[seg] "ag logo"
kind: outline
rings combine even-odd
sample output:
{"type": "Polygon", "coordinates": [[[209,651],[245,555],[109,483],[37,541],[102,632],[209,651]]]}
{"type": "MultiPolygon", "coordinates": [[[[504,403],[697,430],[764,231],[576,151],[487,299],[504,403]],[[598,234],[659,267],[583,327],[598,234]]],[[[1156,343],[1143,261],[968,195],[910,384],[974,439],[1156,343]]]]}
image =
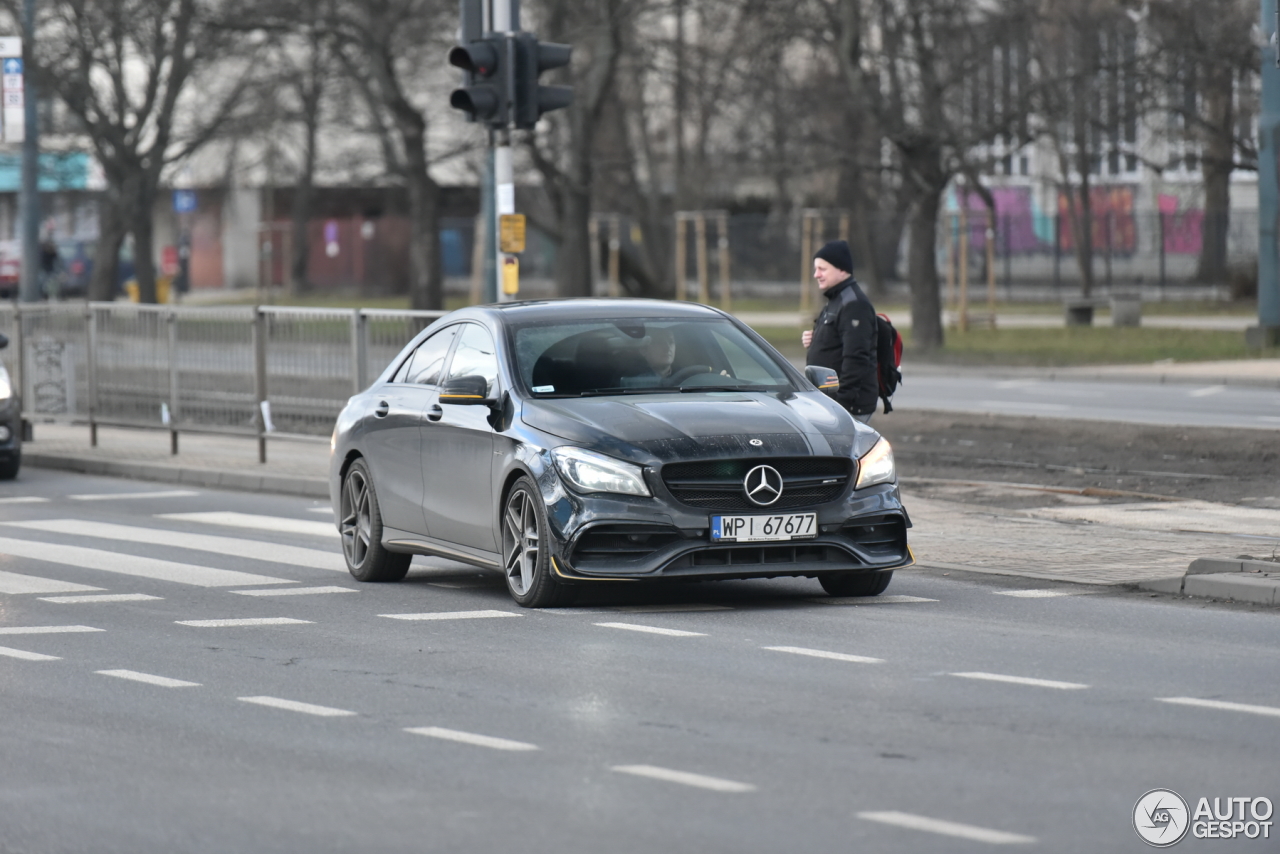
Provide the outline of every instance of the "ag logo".
{"type": "Polygon", "coordinates": [[[1154,789],[1143,795],[1134,806],[1133,823],[1135,830],[1143,841],[1155,847],[1169,847],[1180,841],[1186,834],[1190,824],[1187,804],[1177,793],[1166,789],[1154,789]]]}

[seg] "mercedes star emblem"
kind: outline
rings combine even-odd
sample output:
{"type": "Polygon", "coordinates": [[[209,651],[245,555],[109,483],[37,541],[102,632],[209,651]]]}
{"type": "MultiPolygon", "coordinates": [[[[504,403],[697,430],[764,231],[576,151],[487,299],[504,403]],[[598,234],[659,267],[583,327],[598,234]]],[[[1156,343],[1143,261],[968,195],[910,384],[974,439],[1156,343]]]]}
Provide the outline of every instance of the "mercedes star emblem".
{"type": "Polygon", "coordinates": [[[749,442],[750,446],[759,447],[763,445],[763,441],[758,439],[750,439],[749,442]]]}
{"type": "Polygon", "coordinates": [[[760,465],[751,469],[744,479],[744,490],[748,499],[753,503],[759,506],[768,506],[776,502],[781,496],[783,489],[783,482],[782,477],[776,469],[768,465],[760,465]]]}

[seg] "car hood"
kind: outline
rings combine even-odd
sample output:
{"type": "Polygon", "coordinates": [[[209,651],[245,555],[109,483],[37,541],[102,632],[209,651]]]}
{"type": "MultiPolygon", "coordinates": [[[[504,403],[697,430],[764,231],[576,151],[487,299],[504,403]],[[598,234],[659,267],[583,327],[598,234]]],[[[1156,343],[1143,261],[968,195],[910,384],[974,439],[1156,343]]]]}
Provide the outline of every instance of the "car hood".
{"type": "Polygon", "coordinates": [[[706,392],[524,401],[520,418],[530,426],[583,447],[642,463],[717,457],[818,455],[860,456],[874,444],[879,434],[859,424],[822,394],[808,393],[780,395],[773,393],[706,392]]]}

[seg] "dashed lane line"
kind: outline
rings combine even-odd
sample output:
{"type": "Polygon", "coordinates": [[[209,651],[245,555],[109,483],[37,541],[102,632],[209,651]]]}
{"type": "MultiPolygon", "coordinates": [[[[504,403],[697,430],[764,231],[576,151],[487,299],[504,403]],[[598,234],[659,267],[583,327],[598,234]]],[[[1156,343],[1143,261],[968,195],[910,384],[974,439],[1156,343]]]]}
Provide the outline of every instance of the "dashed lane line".
{"type": "Polygon", "coordinates": [[[0,553],[18,557],[135,577],[206,587],[242,586],[297,583],[287,579],[130,555],[90,548],[54,543],[0,537],[0,553]]]}
{"type": "Polygon", "coordinates": [[[95,594],[39,597],[40,601],[64,604],[75,603],[104,603],[160,600],[164,598],[147,594],[131,593],[129,594],[95,594]]]}
{"type": "Polygon", "coordinates": [[[168,490],[162,491],[122,493],[87,494],[67,495],[69,499],[77,501],[92,501],[138,499],[153,499],[191,497],[198,496],[202,493],[189,490],[168,490]]]}
{"type": "Polygon", "coordinates": [[[174,547],[282,564],[342,572],[348,572],[340,552],[306,548],[256,540],[103,522],[96,522],[77,519],[50,519],[3,523],[10,527],[82,537],[174,547]]]}
{"type": "Polygon", "coordinates": [[[442,620],[461,620],[510,617],[520,617],[522,614],[498,610],[474,610],[472,611],[436,612],[397,614],[381,614],[380,617],[400,620],[419,621],[442,620]]]}
{"type": "Polygon", "coordinates": [[[9,594],[66,593],[96,591],[103,588],[86,585],[9,572],[0,570],[0,593],[9,594]]]}
{"type": "Polygon", "coordinates": [[[155,675],[124,669],[104,670],[94,671],[98,674],[169,688],[192,687],[200,687],[200,683],[193,682],[155,675]]]}
{"type": "Polygon", "coordinates": [[[221,619],[182,621],[175,621],[176,624],[194,627],[244,627],[278,625],[291,625],[310,624],[312,621],[289,618],[244,618],[240,619],[221,619]]]}
{"type": "Polygon", "coordinates": [[[356,716],[356,712],[267,696],[254,696],[252,697],[238,697],[240,701],[284,710],[324,717],[337,717],[356,716]]]}
{"type": "Polygon", "coordinates": [[[191,522],[273,532],[337,538],[339,534],[335,525],[331,523],[272,516],[266,516],[228,511],[214,511],[210,512],[199,512],[160,514],[156,518],[185,522],[191,522]]]}
{"type": "Polygon", "coordinates": [[[70,626],[22,626],[0,627],[0,634],[7,635],[70,633],[100,632],[105,630],[81,625],[72,625],[70,626]]]}
{"type": "Polygon", "coordinates": [[[887,604],[933,603],[940,601],[936,599],[906,595],[891,595],[887,596],[839,597],[824,597],[814,598],[809,601],[829,605],[864,605],[887,604]]]}
{"type": "Polygon", "coordinates": [[[321,586],[319,587],[287,588],[278,588],[239,590],[228,591],[236,594],[250,596],[282,596],[339,593],[356,593],[361,591],[350,588],[335,586],[321,586]]]}
{"type": "Polygon", "coordinates": [[[981,672],[956,672],[948,675],[964,678],[1030,686],[1065,690],[1084,689],[1090,687],[1084,684],[1068,682],[981,672]]]}
{"type": "Polygon", "coordinates": [[[0,647],[0,656],[30,661],[50,661],[61,660],[56,656],[46,655],[22,650],[5,647],[0,647]]]}
{"type": "Polygon", "coordinates": [[[769,646],[762,649],[820,658],[855,663],[884,663],[884,659],[829,651],[787,646],[769,646]]]}
{"type": "Polygon", "coordinates": [[[1168,698],[1154,698],[1161,702],[1220,710],[1280,717],[1280,708],[1186,697],[1170,697],[1168,698]]]}
{"type": "Polygon", "coordinates": [[[501,738],[438,727],[414,727],[403,730],[413,734],[493,749],[509,751],[535,751],[540,749],[537,745],[501,738]]]}
{"type": "Polygon", "coordinates": [[[1030,844],[1038,841],[1034,837],[896,811],[857,812],[859,818],[905,828],[991,844],[1030,844]]]}
{"type": "Polygon", "coordinates": [[[622,765],[611,767],[612,771],[726,793],[746,793],[757,789],[754,785],[716,777],[648,765],[622,765]]]}
{"type": "Polygon", "coordinates": [[[655,634],[676,637],[706,637],[705,633],[686,631],[636,624],[617,622],[594,623],[596,626],[638,632],[655,634]]]}
{"type": "Polygon", "coordinates": [[[24,504],[47,503],[51,500],[43,497],[31,496],[12,496],[10,497],[0,498],[0,504],[24,504]]]}

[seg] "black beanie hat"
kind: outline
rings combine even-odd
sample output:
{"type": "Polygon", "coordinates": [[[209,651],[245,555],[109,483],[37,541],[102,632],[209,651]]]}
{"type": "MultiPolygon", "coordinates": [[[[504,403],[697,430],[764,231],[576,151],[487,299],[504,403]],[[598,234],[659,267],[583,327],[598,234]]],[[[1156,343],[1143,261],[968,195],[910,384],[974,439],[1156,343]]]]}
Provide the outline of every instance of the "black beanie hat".
{"type": "Polygon", "coordinates": [[[843,240],[836,240],[827,243],[814,255],[815,259],[822,259],[834,267],[844,272],[852,274],[853,264],[852,254],[847,242],[843,240]]]}

